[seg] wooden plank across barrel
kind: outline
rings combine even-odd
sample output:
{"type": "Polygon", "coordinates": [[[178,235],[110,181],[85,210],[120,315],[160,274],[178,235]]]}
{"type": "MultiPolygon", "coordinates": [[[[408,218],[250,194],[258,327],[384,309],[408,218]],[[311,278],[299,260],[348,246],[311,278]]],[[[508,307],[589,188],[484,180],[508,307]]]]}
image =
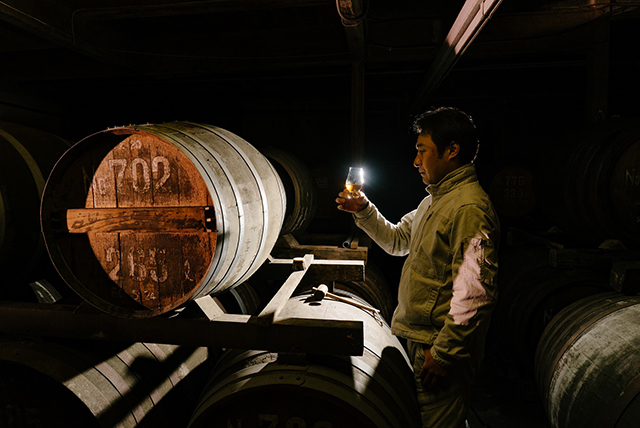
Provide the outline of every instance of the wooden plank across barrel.
{"type": "Polygon", "coordinates": [[[245,140],[223,129],[207,125],[184,122],[111,128],[85,138],[72,147],[58,162],[47,181],[41,208],[41,222],[47,248],[54,265],[67,284],[89,303],[111,314],[128,317],[150,317],[165,313],[201,296],[221,293],[241,283],[258,269],[267,258],[279,235],[285,213],[286,197],[282,183],[276,171],[266,158],[245,140]]]}

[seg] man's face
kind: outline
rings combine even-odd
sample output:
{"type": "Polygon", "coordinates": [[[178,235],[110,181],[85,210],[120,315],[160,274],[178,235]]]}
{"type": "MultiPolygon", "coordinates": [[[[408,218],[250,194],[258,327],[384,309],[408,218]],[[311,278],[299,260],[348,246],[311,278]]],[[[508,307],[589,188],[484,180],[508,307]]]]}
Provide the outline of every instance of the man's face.
{"type": "Polygon", "coordinates": [[[449,160],[450,149],[446,149],[441,157],[439,157],[437,147],[429,134],[420,134],[418,137],[416,147],[418,153],[413,163],[418,170],[424,183],[428,185],[432,184],[436,184],[441,181],[444,176],[454,169],[449,160]]]}

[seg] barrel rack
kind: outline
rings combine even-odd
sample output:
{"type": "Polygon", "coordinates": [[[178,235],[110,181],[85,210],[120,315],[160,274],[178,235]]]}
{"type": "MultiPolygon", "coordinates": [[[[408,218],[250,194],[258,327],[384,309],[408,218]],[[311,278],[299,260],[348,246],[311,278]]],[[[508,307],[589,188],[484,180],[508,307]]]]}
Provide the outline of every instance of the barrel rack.
{"type": "MultiPolygon", "coordinates": [[[[253,349],[282,353],[306,353],[344,355],[362,355],[364,344],[363,322],[354,320],[309,319],[282,319],[279,315],[302,280],[331,284],[335,281],[364,281],[365,260],[317,260],[311,252],[302,257],[284,258],[270,258],[256,274],[268,277],[286,278],[281,287],[258,315],[226,314],[213,297],[205,296],[190,302],[180,314],[147,318],[125,318],[112,315],[95,308],[86,302],[76,305],[0,301],[0,332],[10,335],[133,342],[144,342],[224,348],[253,349]]],[[[366,258],[367,248],[358,248],[357,240],[353,248],[340,249],[345,257],[366,258]]],[[[310,250],[311,246],[297,246],[286,245],[291,251],[310,250]]],[[[327,251],[320,246],[317,251],[327,251]]]]}

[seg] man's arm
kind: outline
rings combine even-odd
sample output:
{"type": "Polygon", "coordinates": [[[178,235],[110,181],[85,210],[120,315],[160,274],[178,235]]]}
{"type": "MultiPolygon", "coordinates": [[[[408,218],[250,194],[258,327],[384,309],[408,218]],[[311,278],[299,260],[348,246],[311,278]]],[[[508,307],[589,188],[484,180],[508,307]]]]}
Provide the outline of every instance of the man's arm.
{"type": "Polygon", "coordinates": [[[408,254],[410,246],[412,224],[417,210],[415,210],[403,217],[399,223],[393,224],[386,220],[374,205],[369,201],[364,193],[360,193],[360,196],[354,200],[353,206],[358,207],[354,210],[348,210],[343,207],[347,196],[346,192],[340,192],[336,201],[339,204],[338,209],[352,213],[356,225],[368,234],[383,250],[392,255],[403,256],[408,254]]]}
{"type": "Polygon", "coordinates": [[[360,228],[364,231],[385,251],[390,255],[403,256],[408,254],[410,248],[411,236],[411,230],[416,210],[402,217],[401,221],[397,224],[393,224],[386,220],[373,204],[369,202],[369,205],[362,211],[353,214],[355,223],[360,228]]]}

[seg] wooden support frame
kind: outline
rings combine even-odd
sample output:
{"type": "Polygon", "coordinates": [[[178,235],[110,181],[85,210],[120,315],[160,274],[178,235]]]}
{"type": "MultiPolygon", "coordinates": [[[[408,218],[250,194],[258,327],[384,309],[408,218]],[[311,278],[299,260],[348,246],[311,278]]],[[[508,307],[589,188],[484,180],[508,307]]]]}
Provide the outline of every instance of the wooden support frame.
{"type": "Polygon", "coordinates": [[[96,208],[70,209],[66,211],[66,225],[69,233],[125,232],[129,231],[136,232],[180,232],[184,233],[193,232],[215,232],[214,211],[211,207],[203,206],[201,207],[148,207],[126,208],[96,208]]]}
{"type": "Polygon", "coordinates": [[[272,253],[275,257],[282,258],[287,258],[302,257],[307,254],[313,254],[316,259],[325,259],[333,261],[358,260],[362,260],[366,264],[368,257],[368,248],[359,234],[355,234],[344,240],[341,239],[339,245],[312,245],[300,244],[293,235],[289,234],[280,237],[272,253]]]}
{"type": "Polygon", "coordinates": [[[286,266],[293,271],[280,289],[259,315],[255,316],[224,313],[212,297],[206,296],[193,301],[205,316],[194,317],[178,316],[170,318],[163,316],[139,319],[123,318],[101,312],[87,305],[70,305],[0,302],[0,333],[23,336],[47,336],[79,339],[163,343],[182,345],[264,350],[282,353],[302,353],[344,355],[363,355],[364,345],[363,321],[357,320],[343,320],[292,318],[281,319],[279,315],[302,278],[319,266],[331,266],[334,271],[345,269],[352,272],[358,271],[357,276],[364,276],[364,261],[315,260],[311,254],[302,258],[291,260],[281,260],[271,263],[280,266],[286,266]]]}

